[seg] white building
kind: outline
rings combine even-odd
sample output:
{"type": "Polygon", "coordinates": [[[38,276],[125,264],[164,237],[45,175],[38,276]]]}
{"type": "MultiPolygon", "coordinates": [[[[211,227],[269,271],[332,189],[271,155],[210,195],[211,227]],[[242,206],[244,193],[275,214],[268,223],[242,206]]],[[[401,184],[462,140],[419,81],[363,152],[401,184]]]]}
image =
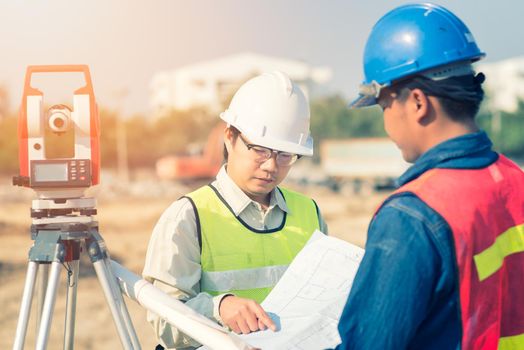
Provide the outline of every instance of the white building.
{"type": "Polygon", "coordinates": [[[491,63],[479,63],[476,70],[485,73],[486,77],[486,81],[483,85],[486,93],[490,109],[503,111],[511,113],[517,110],[519,100],[524,100],[524,56],[522,57],[517,57],[491,63]]]}
{"type": "Polygon", "coordinates": [[[151,82],[151,105],[156,116],[161,115],[170,109],[185,110],[197,107],[203,108],[213,113],[221,112],[234,93],[243,82],[258,74],[275,70],[280,70],[288,74],[292,80],[299,84],[307,96],[316,84],[322,84],[330,80],[332,75],[331,69],[326,67],[313,67],[301,61],[271,57],[252,53],[241,53],[204,62],[189,65],[170,71],[156,73],[151,82]]]}

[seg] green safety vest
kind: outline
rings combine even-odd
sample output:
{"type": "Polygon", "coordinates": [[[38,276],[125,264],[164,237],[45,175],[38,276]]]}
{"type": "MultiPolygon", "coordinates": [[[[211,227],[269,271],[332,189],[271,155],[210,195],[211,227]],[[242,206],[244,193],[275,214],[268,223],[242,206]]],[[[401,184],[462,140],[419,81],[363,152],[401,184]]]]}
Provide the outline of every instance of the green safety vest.
{"type": "Polygon", "coordinates": [[[202,274],[200,284],[201,291],[213,295],[232,293],[240,297],[253,299],[260,303],[269,293],[281,277],[292,260],[308,241],[315,229],[319,229],[318,207],[312,199],[295,192],[279,188],[289,209],[289,214],[284,213],[284,219],[279,227],[269,230],[258,230],[250,227],[240,218],[235,216],[231,208],[212,185],[207,185],[185,196],[191,201],[195,211],[198,235],[201,248],[201,264],[202,274]]]}

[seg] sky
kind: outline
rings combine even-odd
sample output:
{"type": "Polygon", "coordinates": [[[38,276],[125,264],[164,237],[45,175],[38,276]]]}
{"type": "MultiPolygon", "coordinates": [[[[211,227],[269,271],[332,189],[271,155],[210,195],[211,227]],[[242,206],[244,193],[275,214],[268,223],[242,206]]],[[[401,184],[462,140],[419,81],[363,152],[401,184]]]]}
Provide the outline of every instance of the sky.
{"type": "MultiPolygon", "coordinates": [[[[342,94],[349,99],[356,93],[358,84],[362,79],[362,53],[368,35],[375,22],[389,10],[407,2],[394,0],[188,0],[87,0],[83,1],[61,0],[0,0],[0,34],[2,32],[0,66],[0,84],[9,90],[12,111],[17,111],[22,92],[23,82],[26,66],[33,64],[89,64],[98,105],[117,110],[127,115],[140,114],[147,116],[149,112],[149,86],[151,78],[156,72],[170,70],[189,64],[247,51],[278,57],[303,60],[314,66],[330,66],[334,76],[325,89],[342,94]]],[[[524,27],[520,18],[524,12],[524,0],[441,0],[435,2],[450,9],[464,21],[474,35],[480,48],[487,53],[486,62],[492,62],[524,55],[524,27]]]]}

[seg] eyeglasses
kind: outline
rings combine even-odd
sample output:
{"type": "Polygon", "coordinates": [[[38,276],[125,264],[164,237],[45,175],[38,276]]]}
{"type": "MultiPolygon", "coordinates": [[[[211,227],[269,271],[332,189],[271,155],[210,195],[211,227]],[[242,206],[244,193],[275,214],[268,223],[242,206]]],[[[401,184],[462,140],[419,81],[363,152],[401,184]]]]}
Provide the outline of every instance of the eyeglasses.
{"type": "Polygon", "coordinates": [[[252,152],[255,156],[254,160],[258,163],[262,163],[270,159],[273,153],[277,154],[276,155],[276,161],[277,165],[282,166],[289,166],[296,162],[299,157],[299,155],[281,151],[274,150],[269,148],[258,145],[248,143],[240,134],[239,137],[247,148],[248,150],[252,152]]]}

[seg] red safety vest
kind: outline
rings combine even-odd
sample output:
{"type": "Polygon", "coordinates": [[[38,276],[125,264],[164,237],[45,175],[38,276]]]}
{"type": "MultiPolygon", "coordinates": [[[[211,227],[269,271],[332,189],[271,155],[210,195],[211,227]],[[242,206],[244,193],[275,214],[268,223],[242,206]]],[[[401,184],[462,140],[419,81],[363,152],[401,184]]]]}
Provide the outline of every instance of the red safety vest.
{"type": "Polygon", "coordinates": [[[462,349],[524,349],[524,172],[512,162],[501,155],[497,161],[488,167],[480,169],[433,169],[399,188],[394,194],[409,192],[413,193],[442,216],[449,225],[453,234],[456,260],[458,266],[460,295],[461,321],[463,329],[462,340],[462,349]]]}

